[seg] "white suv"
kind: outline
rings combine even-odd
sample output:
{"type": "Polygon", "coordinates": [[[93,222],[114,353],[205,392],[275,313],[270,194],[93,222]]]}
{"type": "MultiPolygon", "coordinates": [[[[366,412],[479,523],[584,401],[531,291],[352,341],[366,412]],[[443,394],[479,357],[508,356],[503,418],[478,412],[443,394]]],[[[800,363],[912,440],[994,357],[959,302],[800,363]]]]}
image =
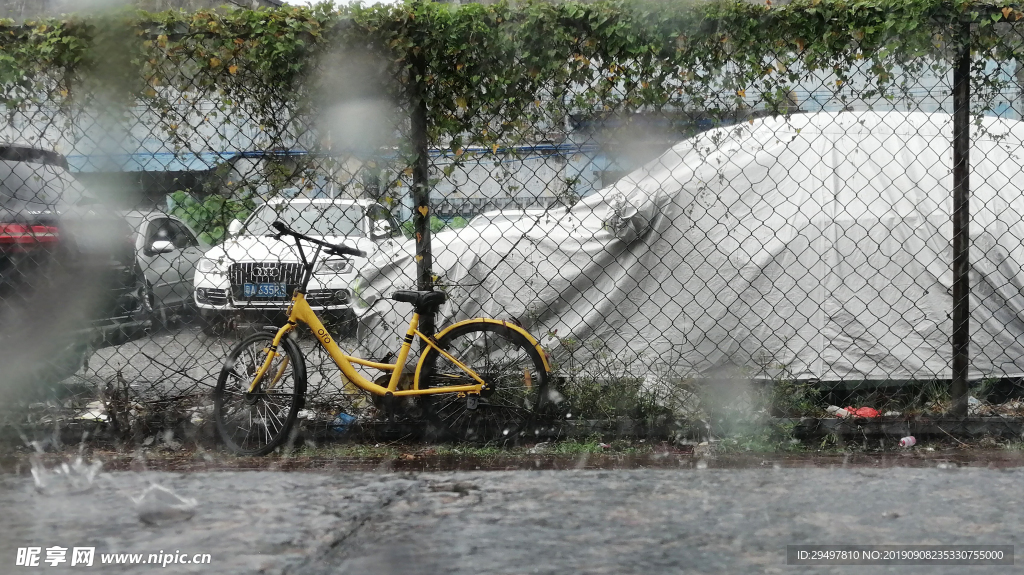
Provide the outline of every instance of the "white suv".
{"type": "MultiPolygon", "coordinates": [[[[215,326],[232,314],[243,311],[283,312],[289,304],[292,292],[300,280],[301,266],[295,244],[289,238],[275,239],[271,223],[280,220],[299,233],[362,250],[370,257],[379,250],[394,247],[389,245],[402,237],[398,223],[381,204],[368,200],[316,199],[275,199],[257,208],[243,224],[235,220],[229,228],[231,238],[207,252],[197,265],[194,282],[194,297],[209,326],[215,326]]],[[[351,306],[352,296],[349,285],[366,259],[320,255],[305,297],[311,307],[329,318],[347,325],[343,329],[354,328],[354,317],[351,306]]],[[[312,257],[312,248],[303,245],[308,257],[312,257]]]]}

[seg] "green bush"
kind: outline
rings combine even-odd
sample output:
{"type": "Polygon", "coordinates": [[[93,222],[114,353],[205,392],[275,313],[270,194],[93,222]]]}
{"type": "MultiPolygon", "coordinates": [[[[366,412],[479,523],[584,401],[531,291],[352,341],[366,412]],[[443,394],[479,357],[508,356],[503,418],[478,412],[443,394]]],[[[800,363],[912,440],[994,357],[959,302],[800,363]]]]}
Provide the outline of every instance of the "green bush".
{"type": "MultiPolygon", "coordinates": [[[[431,216],[430,221],[430,231],[435,234],[449,228],[455,229],[465,227],[468,223],[464,218],[458,217],[454,218],[450,224],[446,224],[443,220],[435,216],[431,216]]],[[[415,238],[415,231],[414,222],[411,220],[401,223],[402,229],[407,238],[415,238]]]]}
{"type": "Polygon", "coordinates": [[[218,195],[212,195],[199,202],[191,195],[183,191],[177,191],[170,195],[170,210],[171,214],[181,218],[195,230],[206,243],[215,244],[219,243],[225,239],[227,227],[233,219],[244,220],[257,207],[251,197],[233,198],[228,198],[218,195]]]}
{"type": "Polygon", "coordinates": [[[431,216],[429,225],[431,232],[435,234],[441,231],[447,227],[447,224],[442,220],[434,216],[431,216]]]}

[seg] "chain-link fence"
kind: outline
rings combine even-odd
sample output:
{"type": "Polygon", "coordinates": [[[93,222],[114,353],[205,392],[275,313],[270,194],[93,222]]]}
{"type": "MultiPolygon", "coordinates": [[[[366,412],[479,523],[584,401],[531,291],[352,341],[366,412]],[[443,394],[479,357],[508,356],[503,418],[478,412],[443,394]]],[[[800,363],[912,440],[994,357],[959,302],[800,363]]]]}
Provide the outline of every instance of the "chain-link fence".
{"type": "MultiPolygon", "coordinates": [[[[847,408],[895,433],[926,416],[1006,422],[1024,415],[1019,382],[1024,373],[1024,236],[1021,12],[1015,8],[931,3],[856,10],[818,1],[786,6],[726,4],[645,10],[631,5],[442,6],[423,4],[369,9],[144,15],[120,20],[6,26],[0,229],[4,379],[20,409],[6,416],[15,423],[103,422],[125,437],[210,419],[209,394],[228,352],[247,333],[282,323],[302,271],[295,251],[270,226],[281,219],[302,233],[359,248],[367,258],[321,257],[305,295],[333,334],[364,358],[387,363],[401,344],[412,307],[388,299],[394,290],[441,289],[448,295],[427,332],[478,316],[513,321],[535,336],[550,357],[562,420],[638,421],[692,435],[714,434],[750,418],[831,418],[830,406],[847,408]]],[[[299,332],[310,382],[301,419],[328,432],[383,417],[381,401],[347,383],[313,336],[299,332]]]]}

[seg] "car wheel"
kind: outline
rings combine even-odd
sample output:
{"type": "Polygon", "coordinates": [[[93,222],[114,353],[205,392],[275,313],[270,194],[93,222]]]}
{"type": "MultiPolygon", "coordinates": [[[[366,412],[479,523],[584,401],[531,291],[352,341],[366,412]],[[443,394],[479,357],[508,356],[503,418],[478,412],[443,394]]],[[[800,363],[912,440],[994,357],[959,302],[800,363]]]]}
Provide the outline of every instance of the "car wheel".
{"type": "Polygon", "coordinates": [[[179,326],[183,325],[187,326],[192,325],[199,325],[200,316],[199,309],[194,302],[188,301],[177,312],[175,321],[179,326]]]}
{"type": "Polygon", "coordinates": [[[199,317],[199,321],[202,333],[207,336],[212,337],[219,337],[225,335],[231,330],[232,326],[231,317],[227,314],[222,312],[206,310],[201,310],[199,317]]]}
{"type": "Polygon", "coordinates": [[[132,316],[135,321],[148,321],[152,320],[155,299],[153,293],[152,286],[143,274],[140,267],[136,266],[135,274],[136,278],[133,293],[133,297],[137,302],[137,306],[132,316]]]}
{"type": "Polygon", "coordinates": [[[156,330],[165,328],[167,324],[166,308],[158,308],[156,304],[155,296],[152,284],[147,279],[142,296],[142,304],[146,310],[151,320],[153,329],[156,330]]]}

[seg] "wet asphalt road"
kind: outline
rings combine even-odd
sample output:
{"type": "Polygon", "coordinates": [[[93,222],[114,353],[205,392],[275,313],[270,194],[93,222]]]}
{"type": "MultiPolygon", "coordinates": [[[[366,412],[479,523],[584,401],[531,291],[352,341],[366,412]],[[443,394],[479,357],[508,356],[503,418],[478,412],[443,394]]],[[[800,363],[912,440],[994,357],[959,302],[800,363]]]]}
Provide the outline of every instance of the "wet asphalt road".
{"type": "MultiPolygon", "coordinates": [[[[212,389],[225,359],[235,345],[259,329],[251,325],[222,336],[205,336],[196,325],[182,325],[172,328],[160,330],[120,344],[97,349],[89,358],[86,366],[64,382],[70,384],[99,385],[122,381],[131,387],[134,394],[147,399],[162,397],[205,393],[212,389]]],[[[323,350],[310,338],[299,338],[299,346],[303,351],[307,369],[307,386],[311,397],[318,393],[328,394],[336,390],[340,382],[338,369],[323,350]]],[[[356,349],[355,340],[342,340],[341,344],[347,349],[356,349]]],[[[380,373],[368,371],[363,373],[372,378],[380,373]]]]}
{"type": "Polygon", "coordinates": [[[946,468],[883,468],[792,469],[768,466],[754,469],[680,469],[413,473],[229,471],[181,474],[164,472],[117,472],[100,474],[85,493],[67,493],[54,478],[49,493],[38,493],[30,476],[0,475],[0,573],[185,573],[388,574],[411,573],[502,574],[537,573],[1022,573],[1022,567],[974,567],[786,566],[786,544],[1011,544],[1023,552],[1024,469],[946,468]],[[94,567],[15,567],[18,546],[96,547],[94,567]],[[161,552],[210,553],[210,565],[126,566],[98,565],[102,553],[157,553],[161,552]],[[152,509],[132,503],[153,482],[198,502],[191,517],[152,515],[152,509]],[[140,521],[140,509],[147,519],[162,521],[154,526],[140,521]]]}

